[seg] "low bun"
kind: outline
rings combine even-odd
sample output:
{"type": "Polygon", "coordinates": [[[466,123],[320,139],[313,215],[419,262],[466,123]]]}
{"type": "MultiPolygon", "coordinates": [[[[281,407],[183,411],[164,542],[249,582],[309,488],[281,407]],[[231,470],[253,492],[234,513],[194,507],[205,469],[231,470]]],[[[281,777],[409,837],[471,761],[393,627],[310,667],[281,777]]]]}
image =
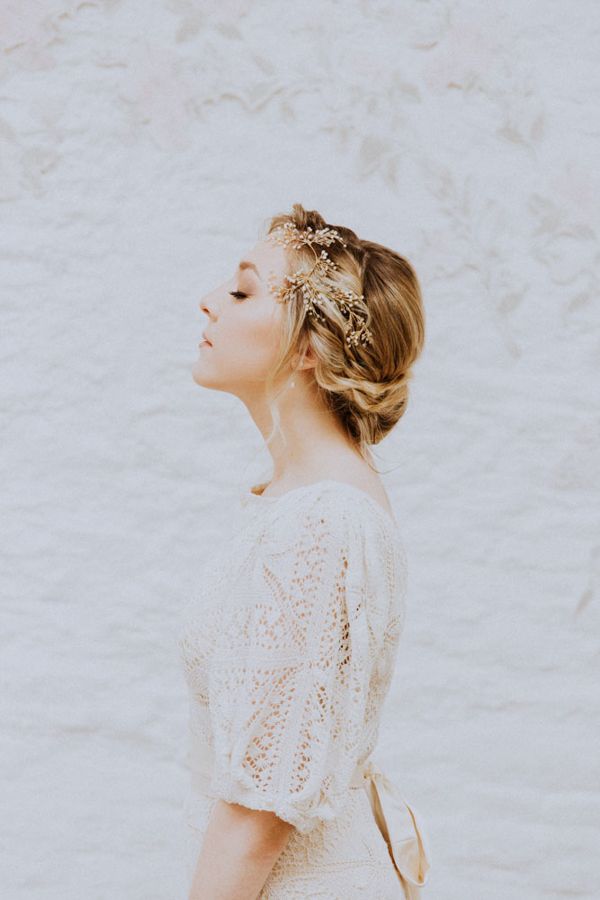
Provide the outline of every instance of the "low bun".
{"type": "Polygon", "coordinates": [[[364,378],[331,380],[329,386],[324,388],[323,399],[342,423],[348,435],[354,443],[360,446],[377,444],[392,430],[404,413],[408,402],[408,385],[412,375],[411,371],[406,371],[393,380],[386,383],[368,380],[364,378]]]}

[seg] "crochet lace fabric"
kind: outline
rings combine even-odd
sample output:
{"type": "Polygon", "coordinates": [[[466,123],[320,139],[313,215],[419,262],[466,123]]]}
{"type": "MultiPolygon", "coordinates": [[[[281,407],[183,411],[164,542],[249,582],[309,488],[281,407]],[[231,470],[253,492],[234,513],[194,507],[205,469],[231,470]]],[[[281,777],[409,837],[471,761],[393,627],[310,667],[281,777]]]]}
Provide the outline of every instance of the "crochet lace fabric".
{"type": "Polygon", "coordinates": [[[279,898],[381,899],[404,896],[383,840],[373,820],[365,793],[348,787],[356,764],[369,756],[376,745],[381,709],[391,681],[395,656],[404,621],[406,562],[396,523],[372,498],[351,486],[331,482],[299,489],[275,499],[251,497],[234,535],[201,573],[201,589],[185,610],[179,644],[190,700],[190,767],[193,785],[185,807],[190,831],[189,879],[213,805],[219,798],[256,809],[271,810],[296,827],[259,896],[264,900],[279,898]]]}

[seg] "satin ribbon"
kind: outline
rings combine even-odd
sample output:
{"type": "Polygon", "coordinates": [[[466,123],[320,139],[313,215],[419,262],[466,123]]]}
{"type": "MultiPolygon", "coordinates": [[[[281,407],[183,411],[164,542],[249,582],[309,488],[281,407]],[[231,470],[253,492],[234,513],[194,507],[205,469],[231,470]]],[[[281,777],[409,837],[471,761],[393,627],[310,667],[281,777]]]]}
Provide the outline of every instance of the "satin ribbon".
{"type": "Polygon", "coordinates": [[[362,786],[366,791],[376,823],[386,843],[393,864],[405,893],[407,900],[418,900],[420,893],[418,888],[426,883],[431,862],[428,838],[421,818],[401,795],[397,786],[370,760],[356,767],[350,786],[362,786]]]}

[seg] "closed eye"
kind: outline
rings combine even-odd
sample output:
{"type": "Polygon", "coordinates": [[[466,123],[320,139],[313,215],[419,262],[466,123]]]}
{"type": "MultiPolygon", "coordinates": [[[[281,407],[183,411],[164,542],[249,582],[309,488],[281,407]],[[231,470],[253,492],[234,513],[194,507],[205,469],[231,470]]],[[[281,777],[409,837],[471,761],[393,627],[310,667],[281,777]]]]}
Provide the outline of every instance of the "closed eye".
{"type": "Polygon", "coordinates": [[[240,300],[247,298],[248,295],[243,292],[237,291],[232,291],[231,290],[230,295],[234,297],[235,299],[240,300]]]}

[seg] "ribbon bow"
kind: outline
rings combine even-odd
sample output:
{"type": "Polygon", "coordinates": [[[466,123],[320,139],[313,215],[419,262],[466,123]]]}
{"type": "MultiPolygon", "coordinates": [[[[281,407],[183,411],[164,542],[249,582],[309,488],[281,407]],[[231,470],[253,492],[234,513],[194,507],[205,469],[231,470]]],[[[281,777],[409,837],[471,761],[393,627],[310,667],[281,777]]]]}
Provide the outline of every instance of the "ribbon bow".
{"type": "Polygon", "coordinates": [[[400,794],[397,787],[387,777],[384,773],[369,760],[360,766],[358,775],[363,781],[377,825],[387,844],[389,853],[405,893],[407,900],[417,900],[420,895],[418,887],[426,883],[431,863],[427,836],[422,822],[415,809],[410,806],[400,794]]]}

